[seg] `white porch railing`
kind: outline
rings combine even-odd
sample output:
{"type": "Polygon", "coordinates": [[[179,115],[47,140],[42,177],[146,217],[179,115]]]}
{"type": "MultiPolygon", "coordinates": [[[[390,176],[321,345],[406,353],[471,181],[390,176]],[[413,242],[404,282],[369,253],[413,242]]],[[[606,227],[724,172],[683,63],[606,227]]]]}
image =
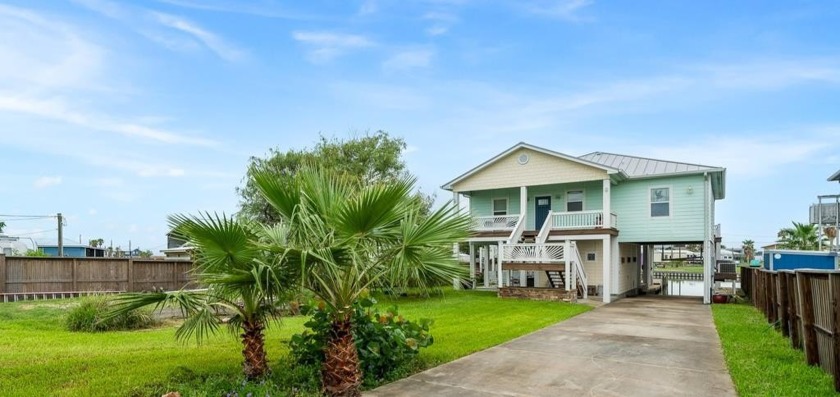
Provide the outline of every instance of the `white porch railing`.
{"type": "Polygon", "coordinates": [[[491,231],[512,231],[516,228],[520,215],[518,214],[512,214],[514,215],[485,216],[473,217],[473,229],[480,232],[491,231]]]}
{"type": "MultiPolygon", "coordinates": [[[[554,230],[598,228],[603,227],[603,223],[604,215],[602,210],[591,210],[589,211],[563,212],[551,212],[549,215],[550,227],[554,230]]],[[[617,220],[616,214],[610,213],[610,226],[615,227],[617,220]]]]}
{"type": "Polygon", "coordinates": [[[715,224],[714,227],[714,237],[722,237],[721,232],[721,224],[715,224]]]}
{"type": "Polygon", "coordinates": [[[541,263],[552,262],[561,262],[565,259],[564,250],[564,243],[529,243],[527,244],[506,244],[502,245],[502,253],[501,258],[502,262],[537,262],[541,263]]]}

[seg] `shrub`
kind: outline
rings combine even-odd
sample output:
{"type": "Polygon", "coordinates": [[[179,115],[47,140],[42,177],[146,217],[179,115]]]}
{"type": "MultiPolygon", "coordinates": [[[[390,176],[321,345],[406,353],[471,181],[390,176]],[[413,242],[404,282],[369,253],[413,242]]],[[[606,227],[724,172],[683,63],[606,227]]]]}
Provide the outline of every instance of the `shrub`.
{"type": "Polygon", "coordinates": [[[111,310],[111,300],[104,296],[91,296],[83,299],[80,305],[70,310],[66,319],[66,327],[69,331],[92,332],[96,332],[122,330],[130,330],[148,328],[152,326],[156,323],[151,314],[151,311],[138,309],[127,313],[114,316],[105,316],[111,310]]]}
{"type": "MultiPolygon", "coordinates": [[[[353,331],[356,345],[366,386],[376,385],[385,380],[390,380],[403,373],[421,348],[430,346],[433,342],[433,338],[429,333],[429,327],[433,322],[428,319],[422,319],[418,322],[409,321],[399,314],[396,306],[390,308],[383,314],[373,308],[377,301],[371,297],[364,297],[353,304],[353,331]]],[[[294,335],[290,341],[291,354],[300,365],[320,365],[324,359],[324,349],[331,322],[323,304],[318,306],[310,304],[302,306],[302,313],[313,316],[305,325],[308,329],[301,334],[294,335]]]]}

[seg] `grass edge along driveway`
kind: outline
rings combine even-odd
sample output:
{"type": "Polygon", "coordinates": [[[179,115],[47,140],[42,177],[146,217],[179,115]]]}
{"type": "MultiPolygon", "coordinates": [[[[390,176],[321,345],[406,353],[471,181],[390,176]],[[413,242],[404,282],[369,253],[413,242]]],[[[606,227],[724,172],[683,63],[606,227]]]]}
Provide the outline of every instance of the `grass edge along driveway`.
{"type": "MultiPolygon", "coordinates": [[[[148,330],[91,334],[66,332],[63,327],[64,313],[73,300],[0,304],[0,379],[0,389],[5,396],[59,395],[64,396],[104,396],[125,395],[147,384],[163,381],[181,366],[198,373],[235,377],[240,373],[241,347],[236,339],[223,333],[201,345],[177,342],[174,337],[175,327],[169,326],[148,330]]],[[[424,368],[432,367],[499,344],[590,310],[584,305],[496,298],[495,292],[449,291],[440,296],[425,298],[380,299],[380,306],[387,307],[397,303],[401,313],[410,319],[432,318],[436,321],[431,330],[436,342],[421,353],[420,358],[424,368]]],[[[285,318],[280,326],[269,330],[266,340],[270,364],[276,364],[288,351],[286,344],[292,334],[302,331],[305,317],[285,318]]]]}
{"type": "Polygon", "coordinates": [[[747,304],[711,305],[716,327],[721,341],[727,366],[738,393],[741,397],[754,396],[835,396],[832,377],[818,367],[807,366],[803,351],[794,349],[786,338],[768,322],[758,310],[747,304]]]}

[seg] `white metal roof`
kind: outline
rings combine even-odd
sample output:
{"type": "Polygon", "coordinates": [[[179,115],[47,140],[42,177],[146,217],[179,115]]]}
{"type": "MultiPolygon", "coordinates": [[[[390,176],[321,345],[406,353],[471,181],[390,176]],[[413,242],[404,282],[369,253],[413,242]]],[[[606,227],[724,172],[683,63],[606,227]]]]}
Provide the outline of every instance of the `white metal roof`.
{"type": "Polygon", "coordinates": [[[594,152],[580,157],[582,159],[609,167],[621,170],[631,178],[636,178],[650,176],[656,176],[672,174],[706,172],[722,171],[722,168],[710,166],[654,159],[610,153],[598,152],[594,152]]]}

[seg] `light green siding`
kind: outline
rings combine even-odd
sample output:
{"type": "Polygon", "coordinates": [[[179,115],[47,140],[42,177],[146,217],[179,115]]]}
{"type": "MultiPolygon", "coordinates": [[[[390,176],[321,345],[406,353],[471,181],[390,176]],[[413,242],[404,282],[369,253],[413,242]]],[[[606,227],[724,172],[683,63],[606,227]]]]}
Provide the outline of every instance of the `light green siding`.
{"type": "Polygon", "coordinates": [[[618,217],[619,242],[700,242],[704,240],[704,175],[689,175],[672,177],[625,181],[612,188],[611,207],[618,217]],[[670,217],[650,217],[650,189],[656,187],[670,187],[670,217]]]}
{"type": "Polygon", "coordinates": [[[489,216],[493,215],[492,210],[492,200],[500,198],[508,198],[508,214],[520,214],[520,188],[509,188],[507,189],[501,189],[487,190],[472,192],[469,199],[471,214],[474,216],[489,216]]]}
{"type": "Polygon", "coordinates": [[[602,180],[590,182],[537,186],[532,186],[528,188],[528,212],[526,230],[538,230],[543,225],[535,225],[535,209],[536,197],[551,196],[551,210],[554,212],[566,212],[566,207],[567,191],[584,190],[584,210],[598,210],[603,208],[602,180]]]}

